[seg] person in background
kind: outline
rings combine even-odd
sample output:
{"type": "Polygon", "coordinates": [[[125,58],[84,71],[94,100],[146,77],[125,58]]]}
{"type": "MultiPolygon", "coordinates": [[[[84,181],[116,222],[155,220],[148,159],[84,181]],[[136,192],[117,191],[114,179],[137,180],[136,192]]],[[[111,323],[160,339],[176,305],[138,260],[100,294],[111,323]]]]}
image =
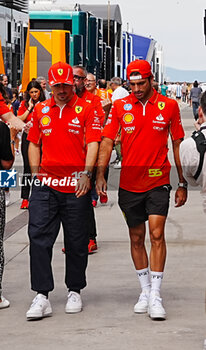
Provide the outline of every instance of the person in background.
{"type": "Polygon", "coordinates": [[[85,86],[86,90],[95,95],[97,95],[96,77],[96,76],[91,73],[87,73],[87,76],[85,82],[85,86]]]}
{"type": "Polygon", "coordinates": [[[46,88],[46,79],[42,76],[38,76],[40,77],[37,77],[36,81],[40,84],[44,92],[45,96],[45,98],[46,100],[51,98],[51,94],[46,88]]]}
{"type": "MultiPolygon", "coordinates": [[[[112,104],[110,99],[109,98],[109,93],[105,90],[107,89],[97,89],[96,82],[96,78],[93,74],[89,73],[87,75],[85,86],[86,90],[93,94],[97,96],[99,100],[98,105],[99,106],[97,110],[98,115],[101,116],[101,126],[103,130],[103,128],[105,124],[112,104]],[[105,99],[110,100],[105,103],[105,99]],[[101,109],[100,103],[101,102],[102,107],[101,109]]],[[[91,182],[92,184],[91,194],[92,198],[92,203],[93,207],[96,207],[98,199],[98,195],[97,195],[95,187],[96,179],[96,168],[94,169],[92,180],[91,182]]],[[[107,196],[100,196],[100,203],[105,204],[109,201],[107,196]]],[[[108,181],[109,168],[108,166],[106,173],[105,171],[105,180],[108,181]]],[[[106,85],[106,81],[105,80],[105,84],[104,87],[106,85]]],[[[100,82],[100,87],[101,85],[101,80],[100,82]]]]}
{"type": "MultiPolygon", "coordinates": [[[[34,106],[40,102],[45,101],[45,96],[42,88],[40,84],[35,80],[27,84],[27,89],[25,93],[25,99],[21,103],[17,115],[22,121],[27,122],[32,121],[33,113],[34,106]]],[[[29,203],[30,188],[31,188],[29,181],[31,181],[31,173],[28,156],[28,152],[29,142],[27,139],[27,133],[23,131],[22,138],[21,147],[21,151],[23,159],[23,176],[22,181],[21,194],[22,202],[20,208],[23,209],[28,209],[29,203]]]]}
{"type": "Polygon", "coordinates": [[[186,104],[187,101],[188,87],[186,82],[185,81],[182,85],[182,102],[185,102],[186,104]]]}
{"type": "MultiPolygon", "coordinates": [[[[18,108],[19,110],[20,102],[18,96],[18,90],[16,88],[12,88],[12,92],[13,96],[11,103],[12,103],[12,107],[14,115],[17,116],[18,108]]],[[[20,134],[17,134],[15,138],[15,154],[18,155],[19,155],[19,137],[21,137],[20,134]]]]}
{"type": "Polygon", "coordinates": [[[127,90],[122,87],[122,82],[121,78],[117,77],[113,77],[111,80],[111,81],[110,85],[113,92],[112,97],[112,103],[117,100],[128,96],[129,94],[127,90]]]}
{"type": "MultiPolygon", "coordinates": [[[[88,83],[87,78],[87,72],[85,68],[81,66],[74,66],[73,68],[74,84],[74,88],[77,95],[79,97],[85,101],[89,104],[92,105],[95,111],[95,114],[100,121],[101,126],[103,125],[105,116],[104,111],[103,111],[100,98],[92,93],[86,89],[88,83]]],[[[97,233],[95,217],[94,208],[97,204],[98,195],[97,195],[95,190],[95,192],[91,198],[92,205],[89,214],[88,221],[89,237],[88,252],[91,253],[98,251],[97,238],[97,233]],[[96,197],[94,197],[95,195],[96,193],[96,197]]],[[[92,177],[92,181],[94,181],[94,174],[92,177]]],[[[91,76],[91,80],[95,80],[92,78],[91,76]]]]}
{"type": "Polygon", "coordinates": [[[166,81],[163,81],[165,82],[161,85],[160,89],[161,91],[161,93],[163,96],[167,96],[167,92],[168,88],[166,81]]]}
{"type": "Polygon", "coordinates": [[[111,102],[112,94],[105,88],[107,87],[107,83],[105,79],[99,79],[98,82],[98,88],[96,94],[98,96],[103,100],[109,99],[111,102]]]}
{"type": "Polygon", "coordinates": [[[193,88],[191,88],[190,93],[190,106],[192,106],[194,119],[197,120],[198,118],[198,110],[200,98],[202,92],[202,88],[198,86],[198,83],[196,79],[193,84],[193,88]]]}
{"type": "MultiPolygon", "coordinates": [[[[206,154],[205,152],[202,165],[202,169],[199,169],[199,176],[195,177],[200,161],[200,153],[198,152],[195,140],[191,136],[183,141],[180,145],[180,158],[183,170],[183,174],[185,178],[191,186],[201,186],[201,193],[203,200],[203,210],[206,215],[206,154]]],[[[206,92],[204,92],[201,97],[200,101],[200,105],[198,109],[198,119],[196,123],[196,129],[201,131],[206,139],[206,92]]],[[[204,140],[205,144],[206,146],[206,142],[204,140]]]]}
{"type": "MultiPolygon", "coordinates": [[[[16,136],[17,130],[11,126],[9,131],[9,127],[2,121],[0,121],[0,171],[4,170],[8,170],[12,167],[14,160],[14,145],[15,141],[14,140],[16,136]]],[[[2,294],[2,281],[4,266],[4,252],[3,243],[5,224],[5,193],[4,189],[0,187],[0,309],[3,309],[9,307],[10,303],[2,294]]],[[[1,114],[1,106],[0,108],[0,116],[1,114]]]]}
{"type": "Polygon", "coordinates": [[[176,99],[178,103],[181,102],[182,90],[182,88],[179,82],[177,82],[176,85],[176,99]]]}
{"type": "Polygon", "coordinates": [[[0,75],[0,81],[3,85],[6,91],[8,97],[10,101],[12,100],[13,96],[12,91],[8,86],[8,79],[7,75],[0,75]]]}

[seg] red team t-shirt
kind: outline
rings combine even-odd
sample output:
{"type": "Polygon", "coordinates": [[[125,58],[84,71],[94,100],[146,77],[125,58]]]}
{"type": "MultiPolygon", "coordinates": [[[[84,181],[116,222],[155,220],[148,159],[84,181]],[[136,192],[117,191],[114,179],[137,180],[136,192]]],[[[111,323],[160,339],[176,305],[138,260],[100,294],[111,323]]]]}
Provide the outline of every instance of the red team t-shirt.
{"type": "Polygon", "coordinates": [[[86,90],[85,90],[81,98],[88,103],[92,104],[95,110],[95,114],[100,118],[100,123],[102,127],[104,123],[105,114],[103,108],[102,109],[101,98],[98,96],[93,94],[86,90]]]}
{"type": "Polygon", "coordinates": [[[99,142],[101,138],[100,122],[98,117],[94,113],[94,108],[83,100],[78,98],[76,93],[69,102],[61,108],[56,104],[54,98],[47,100],[36,105],[33,114],[33,127],[29,130],[28,140],[33,143],[38,144],[42,143],[42,155],[40,173],[38,177],[43,183],[61,192],[74,193],[77,181],[85,167],[86,151],[86,145],[91,142],[99,142]]]}
{"type": "MultiPolygon", "coordinates": [[[[25,100],[21,102],[18,110],[17,115],[20,116],[22,115],[27,111],[28,107],[26,107],[25,102],[25,100]]],[[[26,123],[32,120],[33,114],[33,110],[32,113],[28,114],[27,118],[23,121],[26,123]]]]}
{"type": "Polygon", "coordinates": [[[154,91],[153,95],[144,105],[132,94],[126,98],[115,101],[103,132],[103,136],[107,137],[114,140],[121,125],[121,134],[122,166],[120,178],[120,187],[131,192],[144,192],[159,186],[170,183],[169,176],[171,166],[167,157],[168,149],[168,136],[170,132],[173,141],[184,137],[184,133],[181,121],[179,108],[176,101],[163,96],[154,91]]]}
{"type": "Polygon", "coordinates": [[[9,108],[7,106],[3,97],[1,93],[0,94],[0,116],[9,112],[10,112],[9,108]]]}

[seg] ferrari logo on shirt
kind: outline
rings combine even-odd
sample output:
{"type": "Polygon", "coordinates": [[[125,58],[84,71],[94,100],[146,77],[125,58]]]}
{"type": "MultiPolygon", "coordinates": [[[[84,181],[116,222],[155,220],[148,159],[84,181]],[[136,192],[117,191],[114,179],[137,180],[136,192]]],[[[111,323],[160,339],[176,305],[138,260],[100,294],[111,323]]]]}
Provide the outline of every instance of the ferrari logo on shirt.
{"type": "Polygon", "coordinates": [[[84,108],[80,106],[76,106],[75,108],[75,112],[78,114],[81,113],[81,112],[83,109],[84,108]]]}
{"type": "Polygon", "coordinates": [[[135,117],[131,114],[125,114],[123,117],[123,121],[127,124],[129,124],[133,122],[134,118],[135,117]]]}
{"type": "Polygon", "coordinates": [[[42,116],[41,123],[43,126],[48,126],[50,124],[51,120],[52,119],[48,116],[44,116],[43,118],[42,116]]]}
{"type": "Polygon", "coordinates": [[[165,108],[165,102],[158,102],[158,107],[161,111],[162,110],[165,108]]]}
{"type": "Polygon", "coordinates": [[[63,69],[61,68],[60,67],[57,71],[60,76],[63,74],[63,69]]]}

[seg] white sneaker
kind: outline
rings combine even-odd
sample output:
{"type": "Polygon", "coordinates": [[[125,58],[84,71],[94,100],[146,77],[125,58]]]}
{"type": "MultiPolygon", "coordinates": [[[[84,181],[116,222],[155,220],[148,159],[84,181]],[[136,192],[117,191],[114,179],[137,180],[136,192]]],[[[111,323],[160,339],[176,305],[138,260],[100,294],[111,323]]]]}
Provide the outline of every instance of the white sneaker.
{"type": "Polygon", "coordinates": [[[149,299],[149,292],[143,291],[142,291],[139,297],[138,301],[135,305],[134,308],[134,312],[137,313],[146,313],[148,311],[149,299]]]}
{"type": "Polygon", "coordinates": [[[10,306],[10,302],[2,296],[1,295],[0,302],[0,309],[2,309],[6,308],[10,306]]]}
{"type": "Polygon", "coordinates": [[[70,291],[68,295],[68,298],[67,303],[65,308],[65,312],[68,313],[77,313],[82,311],[82,302],[80,294],[76,292],[70,291]]]}
{"type": "Polygon", "coordinates": [[[9,191],[5,191],[5,203],[6,207],[9,206],[10,200],[10,192],[9,191]]]}
{"type": "Polygon", "coordinates": [[[121,169],[121,161],[118,161],[115,165],[114,163],[114,167],[113,165],[114,169],[121,169]]]}
{"type": "Polygon", "coordinates": [[[52,310],[51,305],[48,299],[43,295],[39,293],[33,300],[29,310],[28,310],[26,314],[27,320],[42,319],[40,318],[51,316],[52,314],[52,310]]]}
{"type": "Polygon", "coordinates": [[[162,297],[161,299],[159,295],[150,295],[148,311],[148,313],[151,319],[156,320],[154,319],[159,319],[165,320],[166,318],[166,312],[162,304],[162,297]]]}

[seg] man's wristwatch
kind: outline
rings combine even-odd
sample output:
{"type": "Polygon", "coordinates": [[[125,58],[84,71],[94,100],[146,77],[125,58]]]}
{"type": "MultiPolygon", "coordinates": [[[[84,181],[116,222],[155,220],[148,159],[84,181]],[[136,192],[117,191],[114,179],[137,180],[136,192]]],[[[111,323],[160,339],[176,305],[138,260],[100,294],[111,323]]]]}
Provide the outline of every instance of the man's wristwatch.
{"type": "Polygon", "coordinates": [[[178,183],[178,187],[187,189],[188,187],[188,183],[186,182],[182,183],[178,183]]]}
{"type": "Polygon", "coordinates": [[[11,139],[10,144],[15,145],[15,141],[13,139],[12,141],[11,139]]]}
{"type": "Polygon", "coordinates": [[[88,171],[89,170],[84,170],[82,173],[82,175],[86,175],[90,180],[92,177],[92,172],[88,171]]]}

